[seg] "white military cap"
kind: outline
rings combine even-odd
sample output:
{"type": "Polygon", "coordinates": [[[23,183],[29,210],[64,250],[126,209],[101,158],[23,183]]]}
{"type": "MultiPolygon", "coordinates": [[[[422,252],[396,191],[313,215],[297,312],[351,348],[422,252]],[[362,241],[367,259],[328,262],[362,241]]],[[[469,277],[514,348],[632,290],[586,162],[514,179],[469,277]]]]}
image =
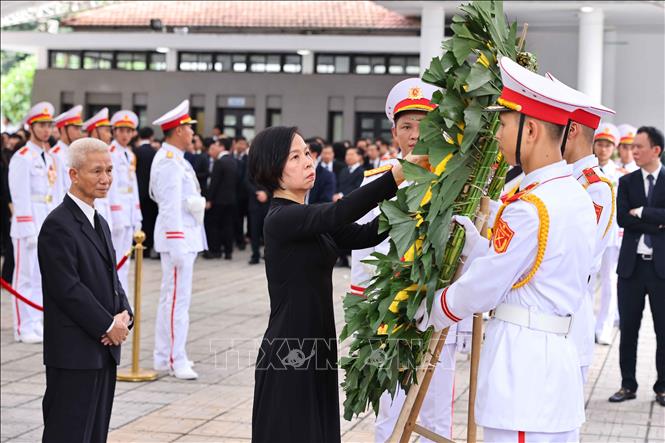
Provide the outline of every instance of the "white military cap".
{"type": "Polygon", "coordinates": [[[587,95],[578,90],[572,88],[555,78],[549,71],[546,76],[558,86],[568,95],[572,102],[565,105],[571,113],[570,119],[573,121],[596,130],[602,119],[615,114],[615,111],[601,104],[596,102],[587,95]]]}
{"type": "Polygon", "coordinates": [[[175,108],[171,110],[153,122],[153,125],[159,125],[163,131],[166,131],[181,125],[186,125],[196,123],[198,122],[192,119],[189,114],[189,100],[184,100],[175,108]]]}
{"type": "Polygon", "coordinates": [[[620,134],[616,126],[611,123],[607,122],[601,122],[594,135],[594,142],[600,140],[605,140],[609,141],[615,145],[615,146],[619,144],[620,138],[620,134]]]}
{"type": "Polygon", "coordinates": [[[81,119],[82,105],[77,105],[55,117],[54,122],[55,120],[56,127],[61,128],[70,125],[78,126],[82,126],[82,117],[81,119]]]}
{"type": "Polygon", "coordinates": [[[92,132],[95,128],[100,127],[110,127],[111,125],[109,118],[109,111],[107,107],[104,107],[94,115],[83,123],[83,129],[88,132],[92,132]]]}
{"type": "Polygon", "coordinates": [[[420,78],[410,78],[401,81],[392,88],[387,97],[385,109],[386,115],[394,126],[395,115],[404,111],[418,111],[429,112],[438,106],[431,101],[434,92],[439,89],[435,86],[423,82],[420,78]]]}
{"type": "Polygon", "coordinates": [[[512,110],[543,121],[561,125],[567,125],[571,112],[566,104],[574,102],[573,98],[563,89],[555,85],[552,81],[525,68],[507,57],[500,57],[499,64],[503,85],[501,95],[497,101],[499,105],[485,108],[489,111],[503,111],[512,110]]]}
{"type": "Polygon", "coordinates": [[[25,118],[25,124],[30,125],[37,122],[53,122],[54,111],[54,107],[51,103],[47,102],[39,102],[32,107],[28,112],[25,118]]]}
{"type": "Polygon", "coordinates": [[[620,135],[620,139],[619,144],[633,144],[634,140],[637,130],[638,129],[629,124],[622,124],[617,126],[620,135]]]}
{"type": "Polygon", "coordinates": [[[134,129],[138,128],[138,119],[137,115],[133,112],[128,110],[120,110],[113,114],[110,122],[112,127],[128,127],[134,129]]]}

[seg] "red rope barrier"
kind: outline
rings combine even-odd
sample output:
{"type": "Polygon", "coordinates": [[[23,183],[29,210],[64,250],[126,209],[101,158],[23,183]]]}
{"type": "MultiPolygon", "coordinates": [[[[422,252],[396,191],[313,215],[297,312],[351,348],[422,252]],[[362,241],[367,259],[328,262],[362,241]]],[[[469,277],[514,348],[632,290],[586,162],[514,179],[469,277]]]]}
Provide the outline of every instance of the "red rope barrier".
{"type": "Polygon", "coordinates": [[[20,294],[7,282],[4,279],[0,278],[0,283],[4,289],[8,291],[12,295],[21,301],[25,303],[36,310],[43,311],[43,307],[38,305],[20,294]]]}
{"type": "MultiPolygon", "coordinates": [[[[25,297],[19,293],[4,279],[0,278],[0,283],[3,288],[12,295],[24,303],[37,310],[43,311],[43,307],[33,302],[25,297]]],[[[132,247],[123,257],[116,266],[116,270],[119,270],[126,262],[131,255],[134,249],[133,245],[132,247]]]]}

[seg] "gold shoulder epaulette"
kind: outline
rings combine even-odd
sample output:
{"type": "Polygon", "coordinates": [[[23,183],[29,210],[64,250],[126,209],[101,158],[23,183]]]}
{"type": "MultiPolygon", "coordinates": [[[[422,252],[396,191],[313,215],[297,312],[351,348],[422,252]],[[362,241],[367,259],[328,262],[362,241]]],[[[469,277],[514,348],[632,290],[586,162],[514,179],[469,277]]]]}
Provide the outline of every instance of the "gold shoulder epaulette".
{"type": "Polygon", "coordinates": [[[391,170],[393,166],[392,164],[387,164],[389,165],[380,166],[380,167],[365,171],[364,174],[365,177],[368,177],[389,171],[391,170]]]}
{"type": "Polygon", "coordinates": [[[173,152],[169,151],[167,151],[166,156],[166,158],[170,159],[174,157],[174,156],[173,152]]]}

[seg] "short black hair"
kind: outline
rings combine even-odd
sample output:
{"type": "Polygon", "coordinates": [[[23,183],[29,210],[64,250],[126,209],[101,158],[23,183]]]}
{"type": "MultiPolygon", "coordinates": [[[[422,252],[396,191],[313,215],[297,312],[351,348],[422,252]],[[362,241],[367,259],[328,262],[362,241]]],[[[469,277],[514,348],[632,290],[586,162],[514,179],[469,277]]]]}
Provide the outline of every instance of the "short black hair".
{"type": "Polygon", "coordinates": [[[206,149],[210,148],[216,141],[211,137],[207,137],[203,139],[203,144],[206,149]]]}
{"type": "Polygon", "coordinates": [[[664,137],[663,132],[656,128],[652,126],[642,126],[638,128],[637,133],[646,133],[651,145],[651,147],[658,146],[660,147],[662,152],[664,147],[664,137]]]}
{"type": "Polygon", "coordinates": [[[218,124],[217,124],[212,128],[215,129],[216,129],[220,131],[221,132],[223,132],[222,127],[222,125],[218,124]]]}
{"type": "Polygon", "coordinates": [[[237,136],[233,138],[233,142],[246,141],[248,140],[243,136],[237,136]]]}
{"type": "Polygon", "coordinates": [[[219,138],[218,141],[220,145],[224,150],[228,151],[231,149],[232,143],[232,139],[228,138],[219,138]]]}
{"type": "Polygon", "coordinates": [[[147,126],[139,129],[138,134],[139,138],[144,139],[148,139],[154,136],[154,131],[151,127],[147,126]]]}
{"type": "MultiPolygon", "coordinates": [[[[557,141],[557,142],[561,141],[565,127],[564,125],[560,125],[553,123],[544,121],[530,116],[526,116],[527,119],[532,119],[538,121],[543,124],[551,140],[557,141]]],[[[515,114],[519,117],[519,113],[515,112],[515,114]]]]}
{"type": "Polygon", "coordinates": [[[290,150],[293,139],[298,132],[297,127],[274,126],[265,129],[257,134],[253,141],[249,151],[248,164],[250,177],[254,180],[256,184],[269,190],[271,193],[280,188],[280,181],[290,150]]]}
{"type": "Polygon", "coordinates": [[[362,149],[355,146],[351,146],[346,149],[346,153],[347,152],[350,150],[354,150],[358,156],[363,157],[363,153],[362,149]]]}
{"type": "Polygon", "coordinates": [[[164,133],[164,139],[171,137],[177,128],[177,126],[163,131],[164,133]]]}
{"type": "Polygon", "coordinates": [[[314,140],[312,141],[307,142],[310,150],[312,152],[316,152],[317,156],[321,154],[323,148],[321,144],[314,140]]]}

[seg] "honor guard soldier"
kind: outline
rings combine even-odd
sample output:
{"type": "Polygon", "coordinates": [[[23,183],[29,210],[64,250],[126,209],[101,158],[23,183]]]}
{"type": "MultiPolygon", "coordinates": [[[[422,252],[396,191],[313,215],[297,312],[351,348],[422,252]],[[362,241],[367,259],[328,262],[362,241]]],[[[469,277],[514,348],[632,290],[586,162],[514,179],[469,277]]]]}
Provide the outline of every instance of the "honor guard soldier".
{"type": "MultiPolygon", "coordinates": [[[[25,146],[12,156],[8,171],[8,180],[13,209],[10,233],[13,242],[15,265],[12,286],[19,293],[36,304],[42,306],[42,283],[37,254],[37,237],[44,220],[54,206],[54,196],[57,189],[57,174],[55,162],[48,152],[48,141],[53,126],[54,106],[47,102],[39,102],[30,109],[25,120],[31,136],[25,146]]],[[[12,311],[14,316],[14,338],[25,343],[41,343],[43,339],[43,313],[15,298],[12,311]]]]}
{"type": "Polygon", "coordinates": [[[58,142],[51,148],[49,152],[55,161],[56,166],[57,178],[56,191],[54,195],[56,206],[61,202],[65,195],[69,190],[71,182],[69,177],[68,166],[68,147],[74,141],[82,137],[82,119],[81,117],[82,105],[77,105],[55,117],[54,121],[60,135],[58,142]]]}
{"type": "MultiPolygon", "coordinates": [[[[111,124],[109,118],[109,113],[108,108],[104,107],[89,119],[82,123],[82,130],[86,132],[89,137],[95,138],[100,140],[109,146],[112,140],[111,129],[111,124]]],[[[112,215],[111,214],[109,197],[95,199],[94,204],[95,208],[107,222],[111,231],[113,231],[112,215]]]]}
{"type": "MultiPolygon", "coordinates": [[[[129,145],[136,132],[138,124],[138,117],[132,111],[120,110],[113,115],[111,119],[113,138],[110,148],[111,155],[113,162],[113,180],[109,197],[112,220],[112,232],[113,242],[116,253],[116,259],[118,263],[122,258],[132,247],[134,232],[140,229],[142,219],[135,171],[136,167],[136,159],[129,145]]],[[[130,266],[130,259],[117,272],[124,289],[128,290],[128,278],[130,266]]]]}
{"type": "Polygon", "coordinates": [[[493,311],[491,320],[487,323],[478,372],[478,389],[475,405],[476,423],[484,427],[484,441],[489,442],[524,441],[578,441],[579,426],[584,422],[583,386],[576,346],[568,337],[574,313],[578,311],[585,295],[595,247],[596,217],[591,199],[572,175],[572,168],[561,159],[561,146],[564,129],[571,115],[561,104],[574,102],[550,80],[535,74],[504,56],[499,62],[504,87],[495,110],[502,110],[500,127],[496,137],[505,158],[512,165],[521,164],[525,174],[518,192],[506,201],[497,214],[489,241],[480,236],[468,217],[455,217],[456,221],[464,226],[466,237],[462,255],[467,257],[468,268],[457,281],[438,291],[429,314],[424,301],[416,314],[421,331],[432,325],[437,330],[445,328],[476,312],[493,311]]]}
{"type": "MultiPolygon", "coordinates": [[[[598,314],[596,318],[596,341],[600,344],[609,345],[611,341],[611,335],[615,323],[618,319],[617,288],[617,268],[622,232],[616,223],[609,234],[609,240],[603,254],[598,275],[600,286],[600,304],[598,314]]],[[[619,169],[611,158],[612,154],[620,140],[620,134],[618,130],[613,124],[601,122],[594,135],[594,150],[599,161],[599,166],[605,175],[611,182],[616,190],[618,186],[619,178],[624,175],[619,169]]],[[[616,191],[614,197],[616,202],[616,191]]]]}
{"type": "MultiPolygon", "coordinates": [[[[589,366],[592,362],[594,351],[594,332],[597,341],[609,343],[613,323],[604,334],[598,324],[593,313],[596,283],[595,277],[600,270],[603,256],[608,244],[613,244],[617,229],[616,221],[615,200],[616,191],[613,184],[600,169],[597,158],[593,153],[594,132],[598,127],[602,118],[613,115],[614,111],[594,101],[586,95],[564,84],[548,73],[548,77],[574,99],[576,103],[563,106],[571,112],[567,133],[562,145],[563,158],[573,167],[573,175],[589,194],[592,200],[596,214],[596,245],[586,296],[580,310],[575,315],[571,336],[578,349],[583,379],[586,383],[589,366]]],[[[599,315],[609,308],[601,299],[601,311],[599,315]]]]}
{"type": "MultiPolygon", "coordinates": [[[[411,153],[419,137],[419,124],[426,114],[438,106],[430,101],[437,87],[425,83],[417,78],[410,78],[399,82],[392,88],[387,97],[385,111],[392,124],[392,136],[400,148],[402,158],[411,153]]],[[[434,373],[430,387],[420,412],[421,420],[424,426],[440,435],[450,438],[451,434],[455,362],[456,326],[448,334],[441,358],[434,373]]],[[[375,247],[352,251],[350,293],[363,297],[365,288],[374,275],[376,267],[361,262],[376,252],[387,254],[390,248],[390,238],[375,247]]],[[[406,395],[402,389],[398,389],[394,399],[388,391],[382,395],[375,425],[375,441],[383,443],[390,437],[403,405],[406,395]]],[[[373,181],[391,169],[399,161],[395,158],[383,157],[378,168],[366,171],[361,187],[373,181]]],[[[378,206],[356,222],[363,225],[371,222],[380,212],[378,206]]],[[[406,181],[401,186],[407,186],[406,181]]]]}
{"type": "Polygon", "coordinates": [[[150,174],[150,197],[159,205],[154,234],[154,248],[160,255],[162,266],[162,284],[155,325],[154,369],[161,371],[168,370],[170,374],[181,379],[195,379],[199,376],[193,369],[185,349],[189,324],[189,310],[192,288],[193,266],[197,253],[207,248],[203,223],[206,201],[202,196],[196,174],[189,162],[184,159],[184,152],[191,147],[193,136],[192,124],[197,122],[189,117],[189,100],[185,101],[152,123],[161,127],[165,138],[152,163],[150,174]]]}
{"type": "Polygon", "coordinates": [[[619,131],[620,137],[618,148],[619,157],[615,162],[619,172],[624,175],[638,169],[638,167],[634,161],[632,151],[635,135],[638,129],[629,124],[622,124],[617,126],[617,130],[619,131]]]}

